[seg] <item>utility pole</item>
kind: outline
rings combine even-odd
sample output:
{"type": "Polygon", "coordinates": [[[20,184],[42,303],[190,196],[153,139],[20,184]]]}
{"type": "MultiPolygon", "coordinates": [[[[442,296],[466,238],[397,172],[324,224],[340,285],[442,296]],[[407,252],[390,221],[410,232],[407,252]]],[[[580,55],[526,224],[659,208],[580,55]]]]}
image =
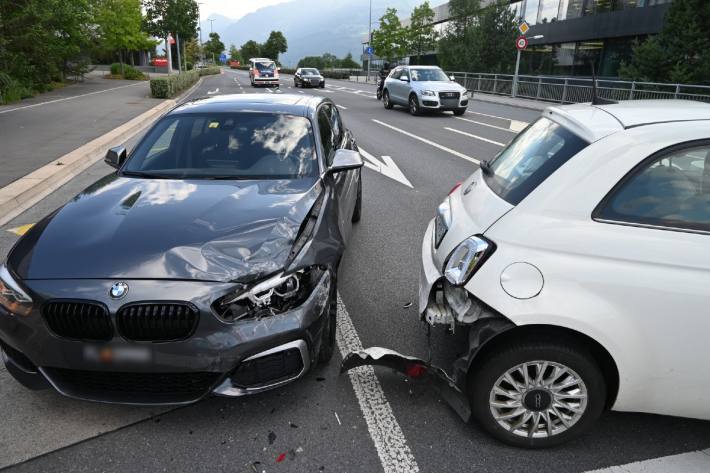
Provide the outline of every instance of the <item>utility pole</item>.
{"type": "MultiPolygon", "coordinates": [[[[213,21],[214,23],[215,19],[208,19],[209,22],[210,20],[210,36],[213,32],[213,21]]],[[[213,64],[215,64],[215,60],[214,53],[213,51],[212,56],[213,64]]]]}
{"type": "Polygon", "coordinates": [[[180,43],[179,32],[176,32],[176,40],[178,64],[178,73],[182,72],[181,54],[180,47],[180,43]]]}
{"type": "MultiPolygon", "coordinates": [[[[511,95],[513,98],[517,97],[518,88],[519,84],[519,68],[521,56],[521,50],[522,49],[518,48],[514,74],[512,86],[511,95]]],[[[544,35],[536,35],[530,38],[531,39],[535,40],[544,38],[544,35]]]]}
{"type": "Polygon", "coordinates": [[[369,11],[368,34],[368,39],[367,44],[368,58],[367,81],[368,83],[370,80],[371,63],[372,59],[371,46],[372,33],[371,29],[372,21],[372,0],[369,0],[369,11]]]}
{"type": "Polygon", "coordinates": [[[204,66],[204,60],[203,43],[202,37],[201,16],[200,9],[199,5],[201,5],[205,3],[203,2],[198,2],[198,21],[199,30],[200,52],[200,61],[204,66]]]}

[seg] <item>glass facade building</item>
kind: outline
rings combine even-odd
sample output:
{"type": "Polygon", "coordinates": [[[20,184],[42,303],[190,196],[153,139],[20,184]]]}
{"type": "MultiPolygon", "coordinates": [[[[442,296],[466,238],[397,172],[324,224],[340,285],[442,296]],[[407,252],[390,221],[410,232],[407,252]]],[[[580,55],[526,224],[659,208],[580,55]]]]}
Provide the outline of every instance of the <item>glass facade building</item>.
{"type": "Polygon", "coordinates": [[[520,74],[544,75],[587,76],[592,75],[592,63],[598,76],[616,77],[622,61],[630,59],[634,42],[661,31],[667,9],[672,0],[519,0],[510,2],[510,8],[532,27],[526,36],[544,35],[542,39],[530,41],[530,45],[521,57],[520,74]]]}

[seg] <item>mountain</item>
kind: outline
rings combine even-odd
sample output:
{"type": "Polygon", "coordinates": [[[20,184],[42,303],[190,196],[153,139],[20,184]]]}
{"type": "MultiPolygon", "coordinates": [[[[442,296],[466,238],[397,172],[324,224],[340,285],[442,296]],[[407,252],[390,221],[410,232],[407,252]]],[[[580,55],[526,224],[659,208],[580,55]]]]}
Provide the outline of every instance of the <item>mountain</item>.
{"type": "Polygon", "coordinates": [[[209,19],[215,20],[212,22],[208,21],[207,17],[203,17],[200,26],[202,29],[202,40],[206,42],[209,40],[209,33],[212,31],[218,32],[221,36],[222,32],[236,21],[235,19],[227,17],[223,15],[217,14],[209,15],[209,19]]]}
{"type": "MultiPolygon", "coordinates": [[[[294,0],[289,2],[261,8],[222,28],[217,29],[217,21],[214,22],[214,30],[218,32],[228,50],[231,43],[239,47],[249,40],[264,42],[272,30],[282,31],[288,42],[288,51],[280,56],[281,63],[287,66],[295,66],[303,56],[319,55],[328,52],[341,57],[350,52],[358,62],[362,51],[362,41],[367,38],[369,9],[367,0],[294,0]]],[[[372,19],[374,23],[381,17],[387,7],[395,7],[401,17],[409,14],[413,8],[424,0],[372,0],[372,19]]],[[[209,31],[209,21],[204,30],[209,31]]],[[[436,0],[433,5],[443,3],[436,0]]]]}

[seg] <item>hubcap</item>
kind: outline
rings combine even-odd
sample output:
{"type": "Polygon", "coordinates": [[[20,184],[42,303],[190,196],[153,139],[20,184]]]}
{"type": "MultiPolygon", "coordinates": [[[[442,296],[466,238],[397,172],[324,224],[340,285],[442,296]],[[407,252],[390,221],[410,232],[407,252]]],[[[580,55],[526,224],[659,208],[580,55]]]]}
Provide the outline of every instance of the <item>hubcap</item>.
{"type": "Polygon", "coordinates": [[[416,112],[417,106],[414,98],[411,98],[410,101],[410,109],[412,112],[416,112]]]}
{"type": "Polygon", "coordinates": [[[515,366],[503,374],[495,383],[490,393],[489,404],[492,415],[501,427],[515,435],[532,438],[542,438],[558,435],[572,427],[585,413],[587,405],[587,388],[581,377],[569,367],[555,362],[547,361],[532,361],[515,366]]]}

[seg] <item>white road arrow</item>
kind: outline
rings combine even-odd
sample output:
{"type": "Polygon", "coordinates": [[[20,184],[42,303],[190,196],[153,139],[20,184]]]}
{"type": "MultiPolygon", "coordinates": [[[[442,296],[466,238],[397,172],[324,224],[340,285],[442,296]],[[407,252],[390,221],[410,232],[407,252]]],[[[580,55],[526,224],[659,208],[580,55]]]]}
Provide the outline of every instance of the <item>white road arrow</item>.
{"type": "Polygon", "coordinates": [[[413,188],[412,184],[409,181],[404,175],[390,156],[382,156],[382,162],[369,153],[361,148],[359,148],[359,152],[366,160],[364,164],[365,166],[390,178],[398,182],[411,188],[413,188]]]}

